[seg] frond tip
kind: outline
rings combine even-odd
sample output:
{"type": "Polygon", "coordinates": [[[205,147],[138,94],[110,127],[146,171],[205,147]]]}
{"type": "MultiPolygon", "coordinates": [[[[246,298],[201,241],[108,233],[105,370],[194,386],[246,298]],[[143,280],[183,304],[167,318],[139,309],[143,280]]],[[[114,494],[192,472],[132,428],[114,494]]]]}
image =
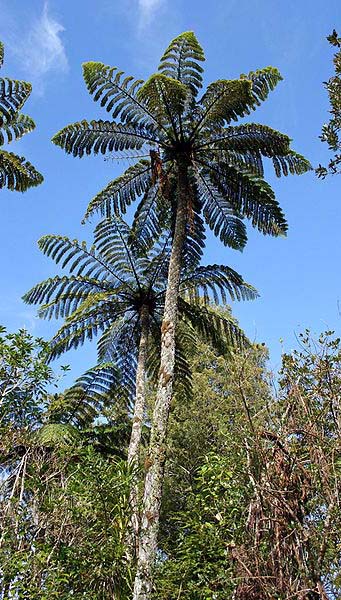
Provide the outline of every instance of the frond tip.
{"type": "Polygon", "coordinates": [[[23,157],[20,157],[12,153],[0,150],[0,189],[6,187],[10,190],[23,192],[27,190],[28,188],[36,186],[42,183],[43,177],[35,168],[32,164],[23,157]]]}

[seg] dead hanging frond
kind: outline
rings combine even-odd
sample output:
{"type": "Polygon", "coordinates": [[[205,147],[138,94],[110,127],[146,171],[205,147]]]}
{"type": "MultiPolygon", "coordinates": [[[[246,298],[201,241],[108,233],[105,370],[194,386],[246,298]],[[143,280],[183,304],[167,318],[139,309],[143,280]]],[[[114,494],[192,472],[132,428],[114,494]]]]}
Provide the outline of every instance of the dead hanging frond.
{"type": "Polygon", "coordinates": [[[150,154],[152,177],[152,184],[155,185],[158,181],[160,193],[165,199],[169,199],[170,188],[169,177],[167,173],[165,173],[163,166],[163,162],[159,152],[155,150],[150,150],[149,156],[150,154]]]}

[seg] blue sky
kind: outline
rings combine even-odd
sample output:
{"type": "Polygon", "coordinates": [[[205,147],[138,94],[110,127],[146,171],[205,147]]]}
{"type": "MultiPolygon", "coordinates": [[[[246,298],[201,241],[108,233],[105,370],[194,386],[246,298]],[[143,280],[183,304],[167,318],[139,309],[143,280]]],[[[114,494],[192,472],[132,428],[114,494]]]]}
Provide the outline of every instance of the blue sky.
{"type": "MultiPolygon", "coordinates": [[[[332,73],[332,52],[325,38],[335,28],[341,29],[341,0],[252,0],[185,0],[48,0],[0,0],[0,39],[5,42],[5,65],[1,75],[32,81],[34,90],[24,110],[36,120],[37,130],[12,146],[12,150],[29,158],[45,176],[43,185],[24,194],[1,191],[0,271],[2,275],[0,302],[0,322],[12,330],[24,325],[36,335],[48,337],[56,330],[56,323],[44,323],[35,317],[35,309],[22,304],[21,297],[35,283],[56,273],[54,263],[41,255],[35,243],[42,234],[56,233],[84,239],[91,239],[91,225],[81,226],[80,222],[89,200],[128,165],[121,161],[104,161],[101,157],[78,159],[68,156],[50,142],[52,135],[66,124],[85,118],[106,118],[106,114],[89,96],[82,79],[81,63],[87,60],[96,60],[115,66],[139,78],[145,78],[155,70],[160,56],[170,40],[184,30],[194,30],[206,53],[205,82],[221,78],[233,78],[242,73],[269,65],[277,66],[285,79],[250,120],[266,124],[289,134],[297,151],[306,155],[314,166],[328,161],[328,151],[318,138],[322,124],[328,120],[328,99],[322,84],[332,73]]],[[[267,175],[286,214],[289,224],[288,238],[284,239],[265,237],[249,228],[249,242],[243,253],[227,249],[209,235],[204,262],[224,263],[235,268],[260,291],[261,298],[253,302],[233,305],[233,311],[251,339],[266,343],[270,349],[272,367],[277,368],[282,347],[289,350],[296,345],[295,335],[307,326],[317,333],[325,329],[340,329],[341,293],[340,273],[341,177],[318,181],[313,172],[303,176],[277,179],[269,168],[267,175]]],[[[72,364],[72,375],[76,376],[95,362],[95,345],[88,345],[74,353],[69,353],[62,362],[72,364]]]]}

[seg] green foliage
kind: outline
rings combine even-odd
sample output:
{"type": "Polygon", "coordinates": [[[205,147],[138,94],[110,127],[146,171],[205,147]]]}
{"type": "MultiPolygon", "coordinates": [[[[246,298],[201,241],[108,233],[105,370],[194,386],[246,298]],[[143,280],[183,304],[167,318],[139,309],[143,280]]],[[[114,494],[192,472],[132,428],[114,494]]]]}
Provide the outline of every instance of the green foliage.
{"type": "Polygon", "coordinates": [[[290,138],[268,127],[256,124],[224,127],[234,120],[246,116],[264,100],[282,78],[276,68],[270,67],[241,76],[236,80],[220,80],[209,85],[203,96],[196,101],[196,96],[202,84],[202,63],[204,54],[193,32],[185,32],[172,41],[161,59],[158,73],[151,76],[146,82],[123,76],[123,72],[99,63],[85,63],[84,76],[89,91],[119,122],[85,121],[67,126],[52,139],[55,143],[76,156],[93,153],[124,152],[129,149],[145,152],[136,158],[144,158],[148,152],[151,161],[141,160],[112,182],[90,202],[85,218],[89,218],[95,211],[105,215],[124,213],[128,205],[140,195],[141,199],[134,223],[134,232],[148,244],[159,221],[172,223],[177,203],[177,170],[180,163],[187,166],[189,171],[188,216],[187,238],[191,238],[193,246],[200,248],[204,239],[204,220],[225,245],[242,250],[247,241],[246,228],[241,219],[246,218],[265,234],[284,235],[287,228],[284,216],[269,185],[263,181],[263,157],[271,158],[277,175],[300,174],[310,169],[309,162],[290,148],[290,138]]]}
{"type": "Polygon", "coordinates": [[[204,53],[193,32],[189,31],[181,34],[172,41],[161,58],[160,64],[158,70],[168,77],[175,79],[186,85],[191,91],[194,96],[198,93],[198,91],[202,86],[202,75],[203,69],[199,63],[205,60],[204,53]]]}
{"type": "Polygon", "coordinates": [[[327,167],[319,165],[315,172],[319,177],[324,178],[329,174],[336,174],[341,172],[341,139],[340,135],[341,123],[341,39],[335,29],[334,29],[331,35],[327,37],[328,42],[336,49],[333,60],[335,70],[335,74],[324,84],[329,96],[331,118],[327,124],[323,125],[320,139],[328,145],[329,150],[333,152],[333,157],[331,158],[327,167]]]}
{"type": "MultiPolygon", "coordinates": [[[[34,120],[20,112],[24,104],[27,100],[31,92],[31,84],[23,81],[19,81],[6,78],[0,78],[0,146],[18,139],[35,128],[34,120]]],[[[21,191],[25,191],[30,187],[39,185],[43,180],[42,176],[24,157],[20,157],[10,152],[4,150],[0,150],[0,188],[6,187],[10,190],[21,191]]],[[[4,48],[2,43],[0,43],[0,67],[2,67],[4,55],[4,48]]]]}
{"type": "Polygon", "coordinates": [[[5,327],[0,327],[0,416],[1,428],[6,427],[12,422],[14,428],[19,429],[34,423],[41,410],[40,406],[45,404],[48,393],[48,387],[55,382],[55,375],[47,364],[48,344],[39,338],[36,339],[23,328],[16,333],[7,333],[5,327]]]}
{"type": "Polygon", "coordinates": [[[160,546],[162,553],[155,572],[155,597],[170,600],[233,598],[237,600],[287,598],[302,593],[304,600],[327,597],[337,600],[340,596],[340,505],[341,475],[339,455],[340,427],[341,353],[340,340],[328,331],[316,341],[308,331],[299,336],[300,349],[283,356],[278,392],[274,394],[264,368],[265,352],[260,348],[251,349],[243,356],[237,354],[227,360],[217,356],[207,347],[200,345],[191,365],[194,375],[193,394],[189,403],[174,403],[170,424],[170,442],[161,527],[160,546]]]}
{"type": "MultiPolygon", "coordinates": [[[[135,390],[135,373],[141,327],[141,306],[147,306],[150,322],[150,338],[154,340],[149,366],[152,373],[157,374],[159,365],[160,329],[166,288],[169,256],[169,237],[162,238],[145,254],[145,247],[137,242],[132,230],[121,219],[113,217],[102,222],[95,228],[94,245],[90,248],[83,242],[56,235],[44,236],[38,243],[41,250],[63,268],[68,268],[70,275],[53,277],[38,284],[23,297],[26,302],[40,305],[39,316],[49,319],[63,317],[65,322],[51,341],[50,357],[55,358],[71,348],[76,348],[99,334],[98,347],[99,366],[89,372],[89,383],[86,375],[65,397],[63,401],[77,404],[78,394],[81,402],[85,395],[88,402],[82,405],[91,411],[90,404],[96,401],[96,391],[98,386],[102,402],[105,388],[109,398],[129,402],[133,401],[135,390]]],[[[242,346],[248,343],[243,333],[229,314],[222,315],[210,310],[210,295],[217,301],[252,299],[257,296],[256,290],[244,281],[240,275],[231,269],[222,265],[208,265],[189,272],[185,269],[181,282],[181,293],[183,297],[179,306],[181,318],[198,334],[221,350],[227,351],[228,346],[242,346]]],[[[183,381],[190,381],[190,372],[180,346],[177,354],[178,374],[182,373],[183,381]]]]}

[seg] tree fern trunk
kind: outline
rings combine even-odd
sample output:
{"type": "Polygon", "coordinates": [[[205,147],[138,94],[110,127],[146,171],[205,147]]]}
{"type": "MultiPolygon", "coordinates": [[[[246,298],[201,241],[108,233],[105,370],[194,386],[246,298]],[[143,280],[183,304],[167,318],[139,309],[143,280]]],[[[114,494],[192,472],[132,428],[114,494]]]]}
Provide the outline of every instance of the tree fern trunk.
{"type": "Polygon", "coordinates": [[[139,346],[136,376],[136,390],[134,411],[130,441],[128,451],[128,464],[134,469],[129,501],[132,512],[131,521],[131,531],[128,536],[127,541],[127,552],[130,557],[136,556],[138,545],[139,521],[138,498],[138,477],[139,455],[142,431],[142,426],[146,403],[145,383],[146,379],[146,364],[148,348],[149,320],[149,310],[148,306],[142,306],[140,313],[141,332],[139,346]]]}
{"type": "Polygon", "coordinates": [[[177,308],[182,261],[182,255],[186,232],[187,208],[187,163],[178,161],[178,200],[174,236],[169,266],[167,287],[163,319],[161,331],[161,354],[159,376],[156,400],[153,415],[149,452],[146,462],[146,471],[143,512],[141,522],[138,563],[134,587],[133,600],[149,600],[152,592],[152,571],[156,553],[165,459],[166,455],[166,437],[174,375],[175,349],[175,334],[177,315],[177,308]]]}

